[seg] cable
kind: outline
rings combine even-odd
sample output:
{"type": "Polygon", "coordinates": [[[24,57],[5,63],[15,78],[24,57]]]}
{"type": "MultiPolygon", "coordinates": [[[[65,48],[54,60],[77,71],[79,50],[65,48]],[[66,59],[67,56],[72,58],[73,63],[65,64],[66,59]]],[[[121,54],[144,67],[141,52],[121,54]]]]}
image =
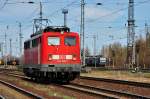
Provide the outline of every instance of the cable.
{"type": "Polygon", "coordinates": [[[39,10],[39,7],[37,7],[30,15],[25,18],[25,20],[30,18],[31,20],[31,16],[33,19],[35,12],[36,14],[37,10],[39,10]]]}
{"type": "Polygon", "coordinates": [[[79,1],[75,0],[74,1],[61,8],[51,13],[49,16],[53,16],[54,14],[59,12],[61,10],[67,7],[73,6],[71,5],[79,1]]]}
{"type": "MultiPolygon", "coordinates": [[[[108,14],[102,16],[96,19],[87,20],[86,22],[90,22],[89,23],[99,20],[99,18],[106,17],[108,17],[119,12],[124,10],[128,8],[129,7],[124,7],[126,8],[122,8],[118,10],[112,12],[108,14]]],[[[142,2],[144,3],[145,3],[147,2],[142,2]]],[[[141,2],[137,2],[140,3],[141,3],[141,2]]],[[[150,0],[148,0],[148,1],[149,1],[150,0]]],[[[87,3],[86,2],[86,4],[87,4],[87,3]]],[[[103,4],[103,3],[102,2],[102,4],[103,4]]],[[[119,3],[118,2],[118,4],[119,4],[119,3]]]]}
{"type": "Polygon", "coordinates": [[[4,4],[3,5],[0,9],[1,11],[7,4],[8,0],[5,0],[4,4]]]}
{"type": "MultiPolygon", "coordinates": [[[[106,17],[110,17],[112,15],[127,9],[129,8],[127,7],[123,8],[122,8],[118,10],[117,10],[105,15],[101,16],[98,18],[88,21],[85,22],[90,22],[91,23],[100,19],[101,18],[106,17]]],[[[150,0],[144,0],[146,1],[142,1],[135,4],[135,6],[140,6],[138,5],[143,4],[149,2],[150,2],[150,0]]]]}

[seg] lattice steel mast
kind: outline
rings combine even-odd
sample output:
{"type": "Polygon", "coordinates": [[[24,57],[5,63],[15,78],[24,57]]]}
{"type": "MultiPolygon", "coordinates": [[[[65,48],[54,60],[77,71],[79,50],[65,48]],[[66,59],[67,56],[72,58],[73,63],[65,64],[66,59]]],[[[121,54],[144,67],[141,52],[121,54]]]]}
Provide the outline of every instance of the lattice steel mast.
{"type": "Polygon", "coordinates": [[[84,35],[84,31],[85,27],[84,23],[85,19],[85,1],[83,0],[81,0],[81,24],[80,33],[81,43],[82,49],[81,47],[82,51],[81,49],[82,53],[82,56],[83,54],[82,59],[82,64],[84,67],[85,63],[85,49],[84,42],[85,44],[84,35]]]}
{"type": "Polygon", "coordinates": [[[134,0],[129,0],[128,15],[128,27],[127,42],[127,63],[131,65],[135,65],[136,61],[135,50],[135,26],[134,21],[135,23],[134,16],[134,0]]]}

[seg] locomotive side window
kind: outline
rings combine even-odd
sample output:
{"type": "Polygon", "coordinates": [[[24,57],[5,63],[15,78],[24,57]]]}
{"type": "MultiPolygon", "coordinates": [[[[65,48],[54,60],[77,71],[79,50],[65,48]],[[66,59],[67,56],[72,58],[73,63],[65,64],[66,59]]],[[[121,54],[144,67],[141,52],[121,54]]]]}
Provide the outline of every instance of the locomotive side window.
{"type": "Polygon", "coordinates": [[[34,47],[38,46],[38,39],[33,39],[32,42],[32,47],[34,47]]]}
{"type": "Polygon", "coordinates": [[[24,43],[24,49],[29,49],[30,47],[30,41],[28,41],[24,43]]]}
{"type": "Polygon", "coordinates": [[[48,37],[48,45],[60,45],[60,38],[58,37],[48,37]]]}
{"type": "Polygon", "coordinates": [[[65,45],[71,46],[75,46],[76,44],[76,37],[65,37],[65,45]]]}

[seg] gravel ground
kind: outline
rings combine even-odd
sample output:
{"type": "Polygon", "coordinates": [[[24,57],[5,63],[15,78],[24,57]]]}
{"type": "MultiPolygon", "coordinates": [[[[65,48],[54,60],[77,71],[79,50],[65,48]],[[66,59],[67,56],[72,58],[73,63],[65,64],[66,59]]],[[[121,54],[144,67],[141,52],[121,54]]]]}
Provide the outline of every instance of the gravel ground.
{"type": "Polygon", "coordinates": [[[21,99],[19,98],[26,99],[32,99],[27,96],[24,96],[24,95],[8,87],[2,84],[0,84],[0,95],[6,98],[7,99],[21,99]]]}
{"type": "Polygon", "coordinates": [[[114,83],[99,81],[88,80],[82,79],[76,79],[76,80],[72,82],[77,83],[83,85],[88,85],[98,88],[104,88],[105,90],[105,88],[113,90],[121,91],[126,92],[137,94],[140,94],[141,95],[150,97],[150,90],[149,92],[150,89],[148,88],[138,87],[127,85],[114,83]]]}
{"type": "Polygon", "coordinates": [[[9,77],[5,75],[0,75],[0,79],[4,79],[17,85],[17,86],[19,85],[21,87],[26,89],[30,91],[38,94],[45,97],[47,99],[101,99],[98,97],[96,97],[88,95],[83,93],[77,92],[67,89],[65,89],[61,87],[57,86],[53,84],[46,84],[36,83],[31,81],[25,80],[21,80],[23,79],[13,77],[9,77]]]}
{"type": "MultiPolygon", "coordinates": [[[[95,77],[100,78],[98,77],[103,78],[107,78],[114,79],[123,80],[132,81],[141,82],[150,83],[150,73],[140,73],[142,72],[135,73],[124,71],[92,71],[89,73],[81,73],[81,76],[95,77]]],[[[114,89],[119,91],[120,89],[120,91],[131,92],[136,94],[140,94],[145,96],[149,96],[150,98],[150,89],[148,88],[137,87],[125,85],[120,85],[112,83],[109,83],[101,81],[97,82],[99,81],[84,80],[82,79],[78,79],[73,82],[78,83],[85,85],[90,85],[95,87],[104,88],[114,89]]]]}
{"type": "MultiPolygon", "coordinates": [[[[34,92],[35,90],[35,92],[39,91],[39,94],[43,93],[42,94],[47,97],[51,97],[51,99],[55,98],[55,99],[59,98],[64,99],[101,99],[93,96],[92,96],[77,92],[75,92],[71,90],[65,89],[61,87],[53,85],[54,84],[41,84],[35,83],[31,81],[26,81],[16,78],[16,80],[12,79],[12,77],[11,76],[9,80],[14,82],[19,85],[28,89],[34,92]],[[11,79],[13,80],[10,80],[11,79]]],[[[150,73],[143,73],[141,72],[133,73],[129,71],[92,71],[89,73],[81,73],[81,76],[98,77],[103,78],[107,78],[123,80],[135,81],[139,82],[143,82],[150,83],[150,73]]],[[[103,88],[105,87],[107,88],[121,90],[126,91],[130,91],[136,93],[142,94],[144,93],[146,95],[150,95],[149,89],[142,89],[140,88],[138,89],[131,86],[124,86],[123,90],[121,85],[107,83],[105,82],[100,82],[102,83],[87,81],[75,80],[75,82],[77,82],[81,84],[85,84],[103,88]]]]}

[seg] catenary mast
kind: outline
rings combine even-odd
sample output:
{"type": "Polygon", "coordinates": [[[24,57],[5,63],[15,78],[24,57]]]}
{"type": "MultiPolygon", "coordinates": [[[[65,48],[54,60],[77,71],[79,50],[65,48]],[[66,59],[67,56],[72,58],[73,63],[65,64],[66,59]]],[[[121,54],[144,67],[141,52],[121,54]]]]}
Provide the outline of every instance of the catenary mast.
{"type": "Polygon", "coordinates": [[[134,16],[134,0],[129,0],[128,15],[128,27],[127,42],[127,62],[129,65],[133,65],[132,66],[136,64],[136,60],[135,49],[135,26],[134,21],[135,23],[134,16]]]}

